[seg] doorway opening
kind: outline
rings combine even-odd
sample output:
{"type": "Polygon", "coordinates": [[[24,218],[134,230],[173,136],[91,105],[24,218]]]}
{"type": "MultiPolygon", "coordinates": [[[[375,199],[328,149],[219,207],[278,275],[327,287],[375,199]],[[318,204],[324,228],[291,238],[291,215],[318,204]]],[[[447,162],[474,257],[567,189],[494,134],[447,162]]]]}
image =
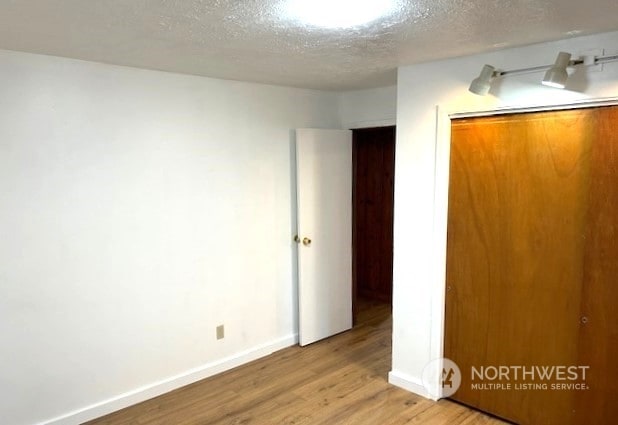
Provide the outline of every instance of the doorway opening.
{"type": "Polygon", "coordinates": [[[353,130],[353,147],[352,151],[353,163],[352,202],[353,206],[352,229],[352,247],[353,283],[352,305],[353,309],[353,324],[358,323],[360,307],[368,304],[386,304],[392,309],[393,265],[393,221],[394,199],[395,143],[396,126],[385,127],[358,129],[353,130]]]}

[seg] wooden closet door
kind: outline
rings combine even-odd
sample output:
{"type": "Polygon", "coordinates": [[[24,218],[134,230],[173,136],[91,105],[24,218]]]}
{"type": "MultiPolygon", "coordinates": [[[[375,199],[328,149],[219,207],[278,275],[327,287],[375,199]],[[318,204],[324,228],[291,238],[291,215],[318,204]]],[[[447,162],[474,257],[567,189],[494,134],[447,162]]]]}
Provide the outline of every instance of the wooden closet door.
{"type": "Polygon", "coordinates": [[[618,106],[598,109],[596,136],[594,141],[591,159],[591,183],[588,199],[588,216],[585,237],[584,275],[581,314],[582,322],[580,326],[580,364],[590,366],[586,382],[590,388],[579,395],[576,400],[576,415],[578,424],[613,424],[618,422],[618,332],[618,131],[618,106]]]}
{"type": "MultiPolygon", "coordinates": [[[[462,384],[453,399],[521,424],[570,424],[574,422],[574,400],[580,393],[572,391],[515,390],[472,390],[471,367],[492,366],[577,365],[579,360],[578,348],[587,208],[590,179],[591,148],[597,121],[595,109],[580,110],[521,114],[454,120],[452,126],[448,227],[445,356],[455,361],[462,371],[462,384]]],[[[494,383],[508,383],[497,379],[494,383]]]]}

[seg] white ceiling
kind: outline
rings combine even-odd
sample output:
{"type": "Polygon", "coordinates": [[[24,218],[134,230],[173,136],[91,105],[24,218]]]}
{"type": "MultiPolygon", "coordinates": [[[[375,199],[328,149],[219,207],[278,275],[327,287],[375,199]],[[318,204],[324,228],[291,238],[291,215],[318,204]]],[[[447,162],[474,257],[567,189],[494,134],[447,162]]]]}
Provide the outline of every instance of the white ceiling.
{"type": "Polygon", "coordinates": [[[0,0],[0,48],[54,55],[107,63],[222,78],[320,89],[339,90],[365,88],[394,84],[397,66],[487,51],[501,48],[618,29],[618,0],[403,0],[395,13],[385,19],[360,28],[344,30],[330,30],[306,26],[281,16],[286,0],[0,0]]]}

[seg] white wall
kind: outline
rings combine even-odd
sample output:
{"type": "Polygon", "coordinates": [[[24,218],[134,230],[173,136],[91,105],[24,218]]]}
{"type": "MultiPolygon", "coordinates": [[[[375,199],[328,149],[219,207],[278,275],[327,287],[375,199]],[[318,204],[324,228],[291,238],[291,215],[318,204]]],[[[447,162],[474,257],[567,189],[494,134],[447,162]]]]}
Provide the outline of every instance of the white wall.
{"type": "Polygon", "coordinates": [[[0,365],[0,422],[15,425],[46,421],[69,414],[61,423],[77,423],[294,343],[297,326],[292,254],[292,159],[290,130],[299,127],[340,128],[337,94],[185,76],[5,51],[0,51],[0,365]],[[215,326],[225,323],[226,339],[215,341],[215,326]]]}
{"type": "MultiPolygon", "coordinates": [[[[584,37],[473,56],[400,68],[398,73],[397,138],[395,208],[393,368],[390,376],[390,382],[424,395],[421,378],[423,369],[427,362],[442,355],[435,330],[441,319],[443,304],[432,305],[437,293],[443,290],[445,223],[447,212],[446,190],[439,191],[434,204],[434,190],[436,186],[436,105],[449,112],[463,112],[477,110],[489,110],[499,107],[562,104],[589,98],[618,96],[618,63],[605,64],[603,71],[578,72],[570,78],[567,90],[546,88],[539,83],[544,73],[540,72],[506,78],[496,85],[492,96],[478,97],[467,91],[470,81],[478,75],[483,64],[488,63],[502,69],[516,69],[553,63],[558,52],[562,50],[575,54],[592,49],[607,49],[605,54],[617,54],[618,32],[584,37]]],[[[447,181],[448,165],[439,168],[438,182],[447,181]]],[[[449,158],[437,158],[443,164],[449,158]]]]}
{"type": "Polygon", "coordinates": [[[395,125],[396,119],[397,95],[397,86],[390,86],[388,87],[344,92],[340,94],[340,112],[342,124],[342,128],[349,129],[388,126],[395,125]]]}

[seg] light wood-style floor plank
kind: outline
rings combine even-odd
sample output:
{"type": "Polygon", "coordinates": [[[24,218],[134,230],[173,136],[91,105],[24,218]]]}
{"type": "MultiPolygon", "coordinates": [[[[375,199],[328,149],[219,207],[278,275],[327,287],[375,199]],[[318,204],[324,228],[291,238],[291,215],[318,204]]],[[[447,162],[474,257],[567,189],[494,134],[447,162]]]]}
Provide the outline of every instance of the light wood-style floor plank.
{"type": "Polygon", "coordinates": [[[164,424],[185,425],[331,425],[336,424],[377,425],[430,424],[469,425],[478,424],[497,425],[503,422],[447,400],[433,402],[388,384],[387,379],[391,356],[391,318],[389,305],[363,302],[357,326],[353,330],[303,348],[296,346],[285,349],[264,358],[87,423],[94,425],[164,424]]]}

